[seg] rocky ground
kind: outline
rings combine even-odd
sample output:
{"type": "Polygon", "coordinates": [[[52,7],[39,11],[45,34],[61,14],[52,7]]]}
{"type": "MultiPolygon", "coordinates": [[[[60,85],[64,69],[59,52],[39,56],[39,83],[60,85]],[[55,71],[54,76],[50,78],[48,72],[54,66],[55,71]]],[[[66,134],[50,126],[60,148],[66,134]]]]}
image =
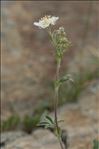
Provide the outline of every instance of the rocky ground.
{"type": "Polygon", "coordinates": [[[2,84],[1,92],[2,114],[2,119],[5,119],[10,116],[14,112],[18,112],[19,115],[29,114],[33,112],[34,109],[33,104],[34,106],[38,105],[39,101],[50,100],[51,98],[50,83],[55,74],[55,70],[56,66],[53,54],[54,52],[53,46],[50,45],[49,38],[44,30],[39,30],[37,27],[33,26],[33,22],[38,20],[42,16],[46,14],[50,14],[61,17],[60,18],[56,25],[56,28],[63,25],[72,44],[70,51],[67,52],[66,56],[64,56],[64,60],[62,70],[66,73],[68,68],[70,72],[76,71],[81,67],[83,72],[85,67],[92,69],[95,65],[91,59],[91,55],[88,49],[91,49],[95,54],[95,49],[98,53],[99,46],[98,41],[99,41],[98,28],[99,24],[98,15],[99,11],[98,6],[98,2],[92,2],[92,6],[90,2],[76,2],[70,1],[65,2],[65,1],[60,2],[48,1],[38,1],[40,2],[32,1],[2,1],[1,31],[2,53],[1,51],[2,57],[2,71],[1,78],[2,76],[1,86],[2,84]],[[89,19],[88,30],[86,30],[87,18],[89,19]]]}
{"type": "MultiPolygon", "coordinates": [[[[65,120],[60,125],[63,129],[67,130],[68,133],[68,137],[69,149],[92,149],[92,143],[95,138],[99,139],[99,84],[99,80],[92,82],[91,86],[87,89],[86,88],[86,92],[82,93],[82,94],[79,101],[76,103],[70,103],[65,105],[58,110],[58,116],[59,120],[65,120]]],[[[27,135],[26,133],[20,131],[16,132],[7,132],[2,134],[1,137],[2,142],[5,142],[4,148],[3,146],[2,149],[60,149],[59,144],[57,140],[53,134],[47,130],[40,129],[36,129],[31,135],[27,135]]]]}
{"type": "MultiPolygon", "coordinates": [[[[96,58],[94,62],[92,55],[98,56],[99,61],[99,46],[98,42],[99,40],[98,27],[99,21],[98,17],[99,9],[99,2],[93,2],[91,6],[89,2],[80,2],[66,1],[59,2],[51,1],[38,1],[40,2],[32,1],[2,1],[1,32],[2,52],[1,50],[2,58],[2,71],[1,78],[2,76],[1,87],[1,102],[2,106],[1,115],[2,120],[4,120],[10,116],[15,112],[22,116],[25,114],[29,114],[33,113],[34,108],[42,101],[51,100],[52,96],[51,88],[50,83],[55,74],[56,66],[53,54],[53,48],[50,44],[49,39],[45,31],[41,30],[33,26],[33,22],[37,20],[42,16],[46,14],[50,14],[61,17],[56,27],[64,26],[72,45],[70,49],[64,57],[63,63],[62,72],[74,72],[78,73],[79,71],[84,72],[85,69],[89,71],[94,69],[99,68],[99,63],[96,64],[96,58]],[[86,21],[89,17],[89,25],[87,21],[86,21]],[[90,49],[92,52],[91,54],[90,49]]],[[[99,138],[99,78],[95,78],[87,83],[86,81],[87,86],[80,95],[78,102],[68,103],[60,108],[58,111],[58,115],[59,119],[63,119],[65,121],[60,124],[62,128],[67,130],[68,134],[69,149],[92,149],[92,142],[94,138],[99,138]]],[[[53,134],[47,130],[38,129],[33,131],[31,135],[27,135],[26,133],[19,130],[16,130],[12,132],[6,132],[1,134],[1,141],[2,149],[60,149],[59,143],[53,134]]]]}

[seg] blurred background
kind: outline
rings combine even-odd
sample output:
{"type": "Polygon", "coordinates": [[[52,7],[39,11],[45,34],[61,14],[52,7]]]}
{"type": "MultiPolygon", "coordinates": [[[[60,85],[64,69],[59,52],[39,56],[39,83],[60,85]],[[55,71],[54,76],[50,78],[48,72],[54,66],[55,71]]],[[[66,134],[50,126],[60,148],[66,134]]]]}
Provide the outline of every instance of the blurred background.
{"type": "MultiPolygon", "coordinates": [[[[1,55],[1,62],[2,66],[1,79],[1,115],[2,121],[6,121],[12,118],[11,116],[16,115],[21,118],[25,117],[29,115],[32,116],[36,114],[38,116],[46,109],[52,112],[53,108],[52,106],[53,94],[53,82],[55,74],[56,69],[56,65],[54,57],[54,49],[50,42],[49,38],[47,34],[44,30],[39,29],[33,25],[33,22],[38,20],[45,15],[50,15],[59,16],[59,19],[56,24],[55,28],[62,26],[64,27],[68,37],[72,44],[68,51],[64,56],[61,69],[61,75],[65,73],[71,73],[75,81],[75,86],[65,84],[62,88],[60,94],[60,100],[59,105],[75,103],[79,101],[80,105],[85,109],[98,109],[97,104],[92,104],[99,102],[99,17],[99,1],[1,1],[1,48],[2,46],[1,55]],[[91,108],[87,106],[91,103],[91,108]]],[[[5,130],[10,130],[12,126],[5,126],[5,124],[2,129],[5,130]]]]}

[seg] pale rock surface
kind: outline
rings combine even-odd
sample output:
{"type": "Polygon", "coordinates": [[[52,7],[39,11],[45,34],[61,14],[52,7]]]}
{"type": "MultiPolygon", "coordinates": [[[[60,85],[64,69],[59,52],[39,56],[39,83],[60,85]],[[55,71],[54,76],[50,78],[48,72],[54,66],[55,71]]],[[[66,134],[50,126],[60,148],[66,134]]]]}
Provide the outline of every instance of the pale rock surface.
{"type": "MultiPolygon", "coordinates": [[[[99,109],[99,104],[96,103],[99,102],[99,98],[97,98],[96,97],[96,101],[91,100],[92,94],[85,94],[83,93],[81,100],[80,99],[78,103],[74,103],[65,105],[58,110],[58,119],[61,120],[65,120],[60,125],[63,129],[67,130],[68,134],[68,137],[69,149],[83,149],[87,148],[88,149],[92,149],[92,143],[95,138],[99,139],[99,119],[98,115],[99,109]],[[92,110],[92,114],[90,114],[90,110],[92,110]],[[87,111],[86,109],[87,106],[87,111]]],[[[56,138],[52,133],[47,130],[42,129],[38,129],[33,132],[32,135],[25,135],[27,134],[22,135],[21,131],[21,137],[17,137],[12,141],[8,141],[4,148],[2,149],[60,149],[59,143],[58,142],[56,138]]],[[[11,135],[10,134],[10,139],[16,136],[17,136],[15,132],[13,132],[11,137],[11,135]]],[[[96,96],[98,97],[98,88],[96,88],[95,98],[96,96]]],[[[9,139],[9,134],[8,135],[7,133],[2,135],[3,139],[5,134],[9,139]]],[[[53,117],[53,112],[52,115],[53,117]]]]}
{"type": "Polygon", "coordinates": [[[87,47],[93,51],[99,49],[99,45],[98,43],[99,39],[98,30],[99,22],[98,15],[99,11],[98,2],[93,2],[92,8],[92,12],[89,20],[88,35],[86,32],[86,23],[89,11],[90,2],[86,2],[60,1],[38,1],[40,2],[34,1],[2,1],[1,14],[1,44],[2,52],[1,50],[2,58],[2,71],[1,78],[2,76],[1,86],[1,92],[2,112],[1,110],[2,117],[2,121],[12,115],[13,112],[17,113],[21,116],[27,114],[31,114],[33,111],[35,106],[39,104],[37,103],[42,100],[50,100],[51,98],[50,83],[54,77],[56,68],[55,62],[53,54],[54,53],[54,49],[52,45],[50,45],[49,38],[44,30],[41,30],[34,26],[33,27],[33,22],[38,20],[42,16],[46,14],[52,14],[60,18],[56,25],[58,29],[58,27],[62,26],[64,27],[69,38],[72,44],[70,49],[70,53],[68,50],[66,57],[64,55],[64,62],[63,64],[64,72],[67,72],[67,66],[70,71],[76,71],[83,66],[92,69],[92,64],[89,66],[90,55],[87,47]],[[86,43],[83,43],[84,34],[87,34],[86,43]]]}

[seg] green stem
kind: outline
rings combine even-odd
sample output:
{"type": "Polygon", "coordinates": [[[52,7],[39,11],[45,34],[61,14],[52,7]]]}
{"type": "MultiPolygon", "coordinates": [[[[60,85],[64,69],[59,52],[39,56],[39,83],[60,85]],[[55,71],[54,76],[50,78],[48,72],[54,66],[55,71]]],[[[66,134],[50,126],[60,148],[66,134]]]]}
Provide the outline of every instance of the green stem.
{"type": "MultiPolygon", "coordinates": [[[[57,131],[60,131],[58,129],[58,127],[59,129],[58,124],[57,111],[58,103],[59,89],[56,85],[55,90],[55,99],[54,104],[55,116],[55,120],[57,131]]],[[[57,63],[56,77],[56,81],[60,80],[59,79],[59,75],[60,67],[60,62],[57,63]]]]}
{"type": "MultiPolygon", "coordinates": [[[[59,87],[55,87],[55,95],[54,108],[55,114],[54,112],[55,116],[55,119],[56,129],[58,137],[59,142],[61,147],[61,149],[64,149],[60,136],[60,132],[58,124],[57,111],[58,105],[59,91],[59,87]]],[[[57,62],[56,76],[56,81],[60,80],[59,79],[59,74],[60,70],[61,60],[60,60],[58,61],[57,62]]]]}

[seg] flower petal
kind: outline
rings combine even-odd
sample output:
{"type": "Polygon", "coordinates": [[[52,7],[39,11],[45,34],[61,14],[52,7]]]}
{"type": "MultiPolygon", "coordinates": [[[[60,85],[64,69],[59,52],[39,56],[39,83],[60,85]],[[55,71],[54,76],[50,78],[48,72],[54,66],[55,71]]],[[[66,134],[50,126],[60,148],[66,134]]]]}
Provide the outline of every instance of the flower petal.
{"type": "Polygon", "coordinates": [[[36,26],[39,26],[39,22],[34,22],[35,27],[36,26]]]}
{"type": "Polygon", "coordinates": [[[51,24],[54,25],[55,25],[57,20],[60,18],[58,17],[53,16],[53,17],[50,18],[51,24]]]}
{"type": "Polygon", "coordinates": [[[38,21],[40,22],[34,22],[34,25],[44,29],[50,26],[51,25],[55,25],[57,20],[59,19],[59,17],[51,16],[46,16],[42,18],[38,21]]]}

